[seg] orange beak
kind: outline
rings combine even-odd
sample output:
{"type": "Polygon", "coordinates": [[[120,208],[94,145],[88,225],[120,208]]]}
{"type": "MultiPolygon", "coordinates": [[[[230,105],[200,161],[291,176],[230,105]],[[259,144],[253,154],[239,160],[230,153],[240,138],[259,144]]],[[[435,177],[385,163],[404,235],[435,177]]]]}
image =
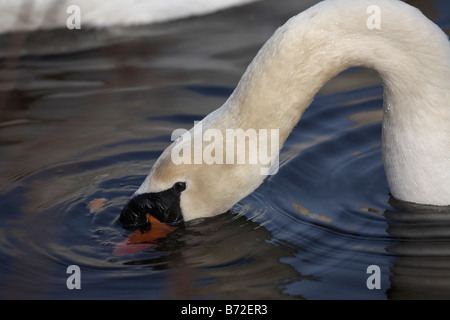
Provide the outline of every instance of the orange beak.
{"type": "Polygon", "coordinates": [[[140,231],[135,231],[129,236],[125,240],[118,244],[114,250],[114,254],[119,255],[124,255],[132,253],[146,249],[150,247],[155,244],[158,239],[164,238],[173,231],[177,229],[177,227],[173,227],[163,223],[147,213],[147,217],[151,224],[151,229],[143,233],[140,231]]]}

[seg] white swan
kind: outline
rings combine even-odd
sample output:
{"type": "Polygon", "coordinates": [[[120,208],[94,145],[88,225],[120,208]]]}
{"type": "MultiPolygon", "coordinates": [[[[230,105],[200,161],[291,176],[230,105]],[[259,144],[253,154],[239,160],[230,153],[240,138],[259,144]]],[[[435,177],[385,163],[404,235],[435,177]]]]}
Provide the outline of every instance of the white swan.
{"type": "Polygon", "coordinates": [[[138,0],[33,0],[0,0],[0,34],[19,31],[31,31],[41,29],[65,28],[68,17],[74,13],[69,7],[75,5],[79,7],[81,27],[100,27],[123,26],[157,23],[183,18],[208,14],[227,8],[252,2],[256,0],[138,0]]]}
{"type": "MultiPolygon", "coordinates": [[[[384,88],[384,106],[382,142],[383,161],[391,193],[396,198],[404,201],[441,206],[450,204],[450,46],[448,38],[444,32],[415,8],[398,0],[328,0],[320,3],[292,18],[275,32],[259,52],[246,71],[233,93],[222,107],[205,117],[201,124],[204,128],[213,128],[224,131],[228,128],[257,129],[279,128],[280,148],[318,91],[328,80],[349,67],[362,66],[376,70],[382,79],[384,88]],[[378,10],[379,26],[370,25],[374,8],[378,10]]],[[[260,174],[260,165],[242,164],[238,165],[174,164],[171,158],[172,150],[190,142],[186,139],[179,139],[165,150],[154,165],[148,176],[123,210],[120,219],[124,224],[137,225],[145,222],[145,212],[149,212],[164,222],[177,222],[216,215],[225,212],[259,186],[266,177],[260,174]]]]}

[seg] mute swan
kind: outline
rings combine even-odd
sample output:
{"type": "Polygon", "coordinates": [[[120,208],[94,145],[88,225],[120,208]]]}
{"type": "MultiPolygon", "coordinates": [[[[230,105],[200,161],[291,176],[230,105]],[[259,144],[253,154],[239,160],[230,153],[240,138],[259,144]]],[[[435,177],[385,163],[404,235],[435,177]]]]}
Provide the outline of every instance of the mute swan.
{"type": "Polygon", "coordinates": [[[235,90],[223,106],[208,115],[190,131],[174,142],[161,154],[143,183],[123,209],[119,219],[124,225],[139,226],[147,223],[146,211],[162,222],[177,224],[197,218],[213,216],[227,211],[237,202],[255,190],[267,176],[260,174],[262,163],[256,164],[175,164],[171,156],[175,148],[190,146],[194,139],[186,139],[188,134],[195,136],[195,127],[212,128],[223,132],[227,129],[279,129],[278,151],[320,88],[330,79],[349,67],[362,66],[376,70],[382,79],[384,90],[384,109],[382,125],[382,143],[383,163],[392,196],[402,201],[441,206],[450,205],[450,44],[446,34],[414,7],[397,0],[326,0],[291,18],[275,32],[258,53],[245,72],[235,90]],[[372,24],[371,18],[378,18],[379,26],[372,24]],[[378,17],[371,16],[378,9],[378,17]]]}
{"type": "Polygon", "coordinates": [[[0,5],[0,34],[9,32],[22,31],[32,31],[40,29],[65,28],[68,20],[74,13],[71,5],[76,5],[80,11],[80,22],[82,28],[96,26],[104,27],[113,26],[125,26],[154,23],[159,23],[184,18],[212,13],[227,8],[252,2],[257,0],[151,0],[75,0],[1,0],[0,5]]]}

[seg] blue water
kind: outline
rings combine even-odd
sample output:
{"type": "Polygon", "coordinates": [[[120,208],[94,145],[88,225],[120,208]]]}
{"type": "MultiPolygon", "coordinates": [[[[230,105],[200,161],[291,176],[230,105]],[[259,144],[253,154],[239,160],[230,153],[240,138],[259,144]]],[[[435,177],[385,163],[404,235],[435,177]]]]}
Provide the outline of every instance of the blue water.
{"type": "MultiPolygon", "coordinates": [[[[0,299],[355,299],[450,298],[450,225],[446,212],[428,214],[425,207],[405,216],[388,203],[390,196],[381,160],[381,123],[382,89],[378,76],[369,70],[355,68],[344,72],[324,87],[287,140],[281,154],[279,172],[265,181],[262,186],[226,213],[177,230],[144,249],[126,254],[117,254],[114,249],[131,234],[116,221],[121,209],[128,198],[140,185],[158,156],[170,143],[170,135],[175,128],[188,128],[221,105],[232,91],[247,66],[261,46],[279,25],[314,2],[267,0],[207,16],[156,25],[109,30],[98,29],[39,31],[18,36],[4,35],[0,37],[0,182],[0,299]],[[68,265],[79,265],[81,272],[81,290],[69,290],[66,285],[68,265]],[[366,284],[370,264],[380,266],[381,289],[369,290],[366,284]],[[94,208],[88,206],[98,199],[102,205],[94,208]]],[[[450,4],[444,0],[414,2],[427,15],[450,34],[450,4]]]]}

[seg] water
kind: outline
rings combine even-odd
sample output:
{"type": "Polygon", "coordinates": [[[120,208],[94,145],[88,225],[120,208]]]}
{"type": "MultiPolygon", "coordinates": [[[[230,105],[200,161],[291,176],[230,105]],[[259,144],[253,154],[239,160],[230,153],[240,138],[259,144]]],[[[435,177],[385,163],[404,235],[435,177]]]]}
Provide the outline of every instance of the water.
{"type": "MultiPolygon", "coordinates": [[[[450,229],[448,212],[429,213],[427,208],[414,209],[414,214],[403,214],[389,204],[389,192],[381,161],[380,145],[382,92],[378,75],[368,70],[351,68],[325,86],[289,138],[283,150],[278,174],[267,179],[260,188],[234,206],[231,212],[190,225],[133,252],[121,253],[116,250],[131,234],[116,221],[122,206],[141,183],[156,159],[169,143],[172,130],[187,127],[224,103],[261,44],[287,19],[316,1],[287,1],[283,4],[269,0],[207,16],[158,25],[127,28],[44,31],[1,37],[0,180],[0,298],[5,299],[222,299],[227,298],[304,299],[355,299],[450,298],[450,229]],[[78,265],[81,270],[81,290],[69,290],[66,285],[68,265],[78,265]],[[381,290],[369,290],[366,285],[369,265],[378,265],[381,271],[381,290]]],[[[445,30],[450,33],[450,9],[448,1],[415,1],[416,5],[445,30]]]]}

